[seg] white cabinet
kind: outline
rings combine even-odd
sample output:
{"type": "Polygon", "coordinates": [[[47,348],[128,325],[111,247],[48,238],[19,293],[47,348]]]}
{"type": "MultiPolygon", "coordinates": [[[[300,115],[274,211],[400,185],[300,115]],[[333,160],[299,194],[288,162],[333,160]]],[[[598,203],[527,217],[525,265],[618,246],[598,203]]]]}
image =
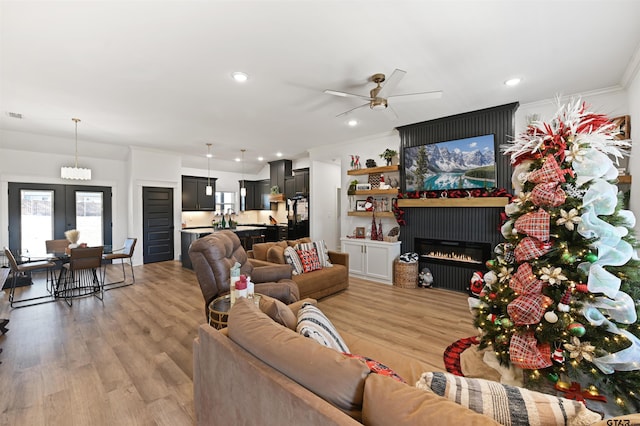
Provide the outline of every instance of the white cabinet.
{"type": "Polygon", "coordinates": [[[349,254],[349,274],[356,275],[368,279],[381,282],[388,284],[392,284],[393,278],[393,262],[400,254],[400,250],[401,242],[390,242],[376,241],[365,239],[357,239],[341,238],[342,251],[349,254]]]}

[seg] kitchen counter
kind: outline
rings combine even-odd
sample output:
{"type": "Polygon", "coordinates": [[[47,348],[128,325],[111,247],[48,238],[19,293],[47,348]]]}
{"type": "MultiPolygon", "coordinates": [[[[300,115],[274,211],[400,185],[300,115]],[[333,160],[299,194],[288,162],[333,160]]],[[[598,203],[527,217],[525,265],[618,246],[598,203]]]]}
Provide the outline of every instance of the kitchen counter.
{"type": "MultiPolygon", "coordinates": [[[[189,269],[193,269],[188,252],[191,243],[196,240],[210,234],[221,231],[221,229],[210,227],[197,227],[193,228],[183,228],[181,231],[181,258],[182,266],[189,269]]],[[[229,230],[234,232],[239,236],[241,240],[252,235],[263,235],[268,228],[265,226],[255,226],[239,225],[234,229],[227,228],[224,230],[229,230]]]]}

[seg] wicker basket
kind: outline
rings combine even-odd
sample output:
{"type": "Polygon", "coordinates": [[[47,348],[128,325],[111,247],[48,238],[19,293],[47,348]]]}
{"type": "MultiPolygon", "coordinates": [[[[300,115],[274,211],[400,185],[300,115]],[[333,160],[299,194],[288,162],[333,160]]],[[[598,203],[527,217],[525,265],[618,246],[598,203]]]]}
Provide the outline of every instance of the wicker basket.
{"type": "Polygon", "coordinates": [[[398,287],[405,288],[417,288],[418,282],[418,272],[419,266],[418,262],[413,262],[409,263],[401,262],[397,259],[394,261],[393,280],[393,284],[398,287]]]}

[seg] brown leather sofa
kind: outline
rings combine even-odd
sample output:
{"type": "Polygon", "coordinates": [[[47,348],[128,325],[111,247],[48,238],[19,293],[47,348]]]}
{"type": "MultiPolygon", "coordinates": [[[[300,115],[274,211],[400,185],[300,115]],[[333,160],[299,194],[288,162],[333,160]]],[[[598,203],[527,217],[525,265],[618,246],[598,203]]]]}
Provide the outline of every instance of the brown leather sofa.
{"type": "Polygon", "coordinates": [[[255,291],[275,298],[286,304],[292,303],[300,299],[297,283],[291,280],[291,268],[287,265],[278,265],[272,264],[261,266],[255,266],[248,261],[247,255],[237,235],[233,231],[221,230],[194,241],[189,248],[189,255],[205,301],[205,315],[208,319],[208,307],[211,301],[217,297],[230,293],[230,269],[237,261],[241,266],[241,273],[250,276],[255,285],[255,291]]]}
{"type": "MultiPolygon", "coordinates": [[[[307,298],[320,299],[348,288],[349,284],[349,254],[345,253],[329,250],[328,255],[333,266],[314,271],[292,276],[292,279],[298,286],[301,298],[307,298]]],[[[254,266],[279,265],[285,265],[290,268],[284,258],[284,249],[288,246],[294,246],[298,243],[305,242],[311,242],[310,238],[305,238],[298,240],[289,240],[277,242],[258,243],[253,245],[252,249],[247,253],[249,260],[254,266]]]]}

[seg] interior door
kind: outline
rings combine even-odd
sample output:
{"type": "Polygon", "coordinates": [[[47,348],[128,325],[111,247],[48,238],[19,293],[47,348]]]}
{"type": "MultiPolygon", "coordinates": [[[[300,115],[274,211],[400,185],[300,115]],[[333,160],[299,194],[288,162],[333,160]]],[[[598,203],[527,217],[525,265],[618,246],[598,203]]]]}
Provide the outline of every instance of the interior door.
{"type": "Polygon", "coordinates": [[[143,187],[143,264],[170,260],[174,260],[173,188],[147,187],[143,187]]]}

